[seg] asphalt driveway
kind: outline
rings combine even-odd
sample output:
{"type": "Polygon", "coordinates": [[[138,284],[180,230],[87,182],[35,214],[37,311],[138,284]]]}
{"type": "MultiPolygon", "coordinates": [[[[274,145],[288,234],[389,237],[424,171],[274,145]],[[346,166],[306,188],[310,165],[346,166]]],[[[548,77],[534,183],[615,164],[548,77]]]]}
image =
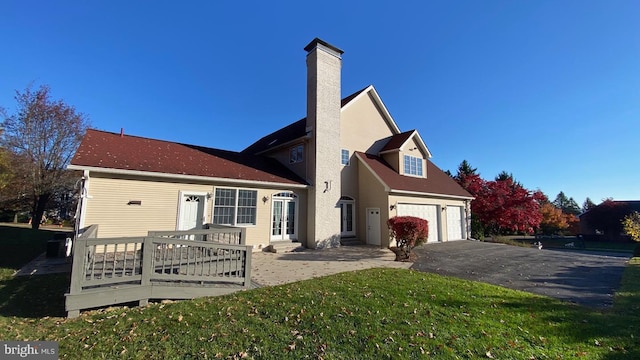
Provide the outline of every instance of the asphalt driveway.
{"type": "Polygon", "coordinates": [[[604,308],[612,305],[614,293],[619,287],[623,271],[627,264],[630,256],[625,254],[580,252],[574,250],[568,251],[518,247],[509,245],[472,241],[456,241],[423,245],[414,249],[419,259],[413,264],[412,269],[498,285],[509,288],[552,297],[590,307],[604,308]]]}

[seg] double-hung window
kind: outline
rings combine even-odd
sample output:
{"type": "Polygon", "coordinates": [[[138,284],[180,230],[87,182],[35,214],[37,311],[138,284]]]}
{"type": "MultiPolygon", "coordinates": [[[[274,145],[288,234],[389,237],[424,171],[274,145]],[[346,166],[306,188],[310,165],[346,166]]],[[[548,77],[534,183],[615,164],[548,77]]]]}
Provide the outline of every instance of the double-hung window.
{"type": "Polygon", "coordinates": [[[423,176],[422,159],[408,155],[404,155],[404,172],[406,175],[423,176]]]}
{"type": "Polygon", "coordinates": [[[235,225],[256,225],[257,194],[257,190],[250,190],[227,188],[216,188],[215,193],[213,217],[212,221],[214,224],[235,225]]]}

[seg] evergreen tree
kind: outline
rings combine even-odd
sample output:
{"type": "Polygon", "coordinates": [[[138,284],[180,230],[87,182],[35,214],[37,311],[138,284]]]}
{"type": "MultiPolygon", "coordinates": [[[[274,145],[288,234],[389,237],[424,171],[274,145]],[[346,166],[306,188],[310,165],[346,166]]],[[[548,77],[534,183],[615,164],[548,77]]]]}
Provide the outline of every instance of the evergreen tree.
{"type": "Polygon", "coordinates": [[[582,206],[582,212],[586,212],[596,206],[596,204],[592,202],[592,200],[588,197],[587,197],[584,202],[582,206]]]}

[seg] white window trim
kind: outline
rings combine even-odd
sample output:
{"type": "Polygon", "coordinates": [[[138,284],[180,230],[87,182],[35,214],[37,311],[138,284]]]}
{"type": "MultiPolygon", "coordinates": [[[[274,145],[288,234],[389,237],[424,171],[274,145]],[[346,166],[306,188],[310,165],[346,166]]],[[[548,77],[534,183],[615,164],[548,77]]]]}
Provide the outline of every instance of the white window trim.
{"type": "Polygon", "coordinates": [[[351,154],[349,150],[347,149],[341,149],[341,165],[344,166],[349,166],[350,164],[350,160],[351,154]],[[347,160],[346,164],[344,163],[342,158],[343,154],[346,150],[347,154],[347,160]]]}
{"type": "Polygon", "coordinates": [[[269,229],[270,241],[289,240],[297,240],[298,238],[299,219],[300,203],[298,194],[292,191],[280,191],[271,195],[271,199],[269,229]],[[279,201],[287,200],[295,203],[294,224],[294,233],[288,237],[284,236],[285,229],[282,228],[283,234],[279,236],[273,236],[273,230],[274,200],[281,200],[279,201]],[[283,193],[293,194],[293,196],[277,196],[283,193]]]}
{"type": "Polygon", "coordinates": [[[403,154],[402,159],[402,163],[403,175],[408,176],[420,178],[424,178],[425,176],[425,162],[423,158],[410,155],[406,154],[403,154]],[[406,168],[405,157],[414,158],[419,161],[420,161],[422,174],[412,174],[408,172],[406,168]]]}
{"type": "Polygon", "coordinates": [[[208,201],[209,193],[200,191],[195,191],[181,190],[179,192],[178,207],[177,211],[176,228],[177,231],[182,225],[182,203],[185,196],[202,196],[204,199],[203,220],[203,224],[207,217],[208,201]]]}
{"type": "Polygon", "coordinates": [[[216,203],[215,205],[216,189],[228,189],[235,190],[235,199],[233,223],[231,224],[218,224],[221,225],[227,225],[241,227],[253,227],[257,226],[258,218],[258,201],[259,201],[258,197],[259,191],[256,189],[248,188],[230,187],[222,186],[218,186],[213,188],[212,198],[211,223],[215,225],[214,219],[215,211],[216,203]],[[238,209],[238,205],[239,199],[238,194],[240,190],[255,191],[256,193],[256,206],[255,223],[237,224],[238,209]]]}

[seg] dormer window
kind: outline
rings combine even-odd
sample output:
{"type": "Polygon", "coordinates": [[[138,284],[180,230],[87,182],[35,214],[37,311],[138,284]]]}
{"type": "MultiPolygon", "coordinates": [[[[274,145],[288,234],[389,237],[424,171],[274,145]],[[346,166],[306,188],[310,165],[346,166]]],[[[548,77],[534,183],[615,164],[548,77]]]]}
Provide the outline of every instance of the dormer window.
{"type": "Polygon", "coordinates": [[[404,174],[407,175],[419,176],[423,176],[423,172],[422,159],[420,158],[408,155],[404,155],[404,174]]]}
{"type": "Polygon", "coordinates": [[[290,150],[290,164],[298,163],[303,161],[303,145],[299,145],[292,147],[290,150]]]}

